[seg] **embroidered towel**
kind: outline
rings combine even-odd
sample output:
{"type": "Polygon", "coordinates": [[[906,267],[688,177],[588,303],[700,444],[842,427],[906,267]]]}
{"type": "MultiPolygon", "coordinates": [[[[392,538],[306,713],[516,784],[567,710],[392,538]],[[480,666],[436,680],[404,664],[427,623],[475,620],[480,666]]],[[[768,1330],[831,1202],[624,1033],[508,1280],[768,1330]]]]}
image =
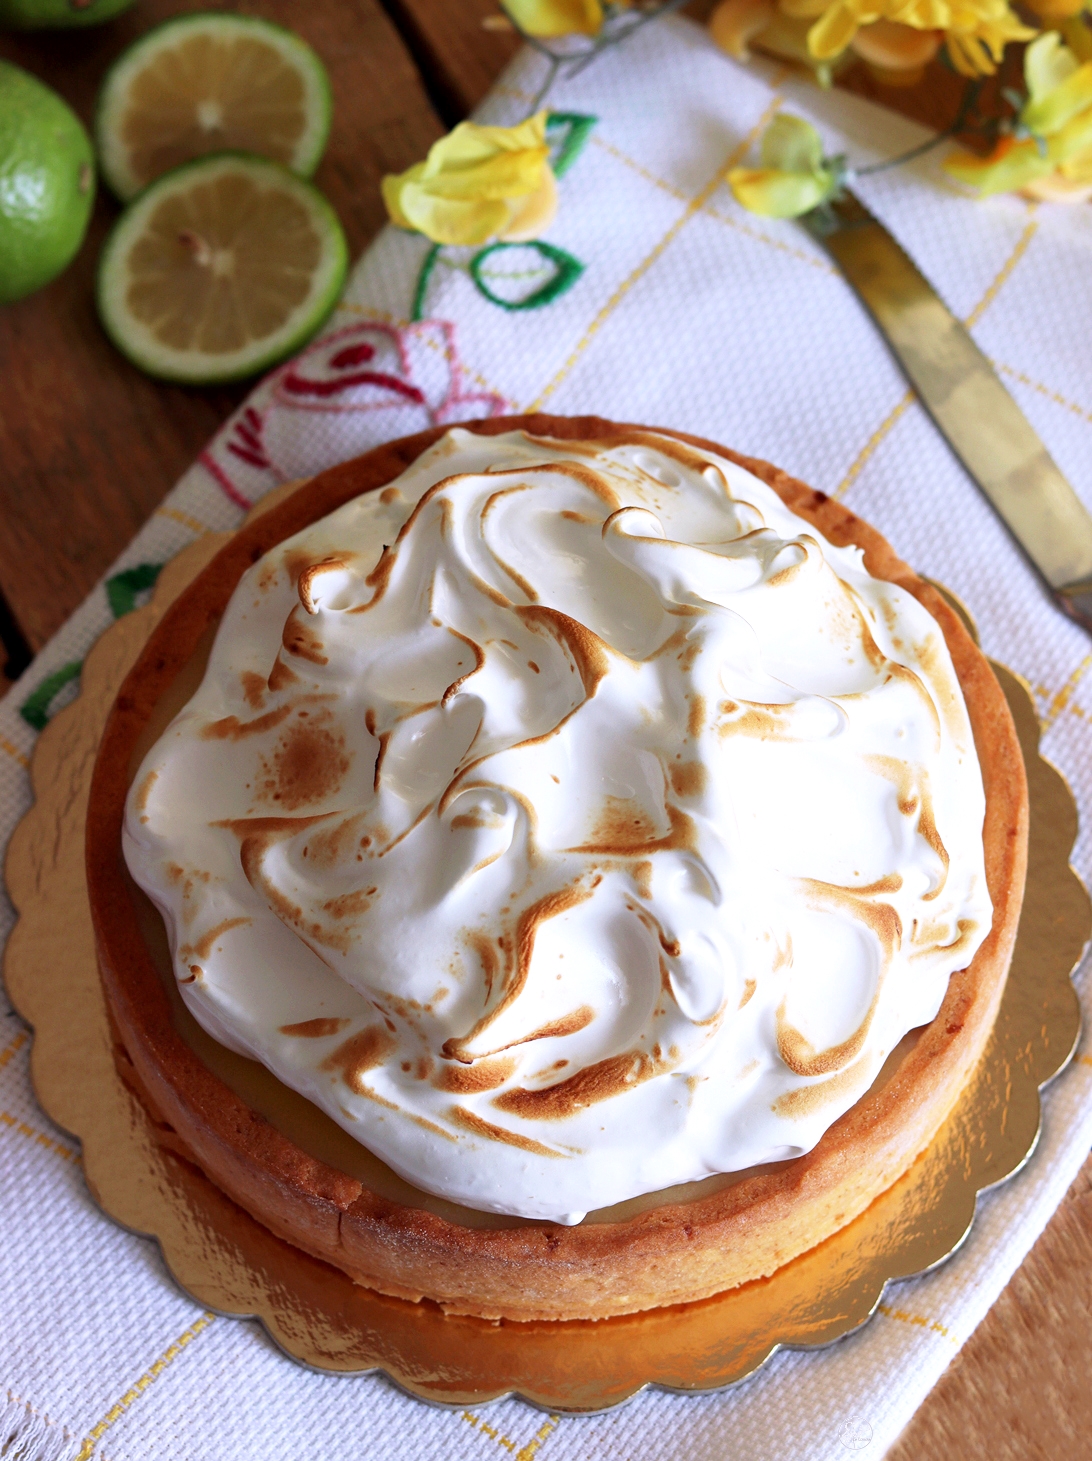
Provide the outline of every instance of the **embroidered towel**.
{"type": "MultiPolygon", "coordinates": [[[[0,843],[30,803],[27,762],[38,729],[77,691],[80,660],[101,631],[149,590],[161,563],[206,529],[230,529],[268,488],[430,424],[535,408],[673,425],[770,459],[848,503],[877,525],[919,570],[955,588],[977,615],[985,648],[1029,679],[1046,729],[1043,749],[1069,777],[1085,819],[1075,865],[1092,875],[1089,640],[1051,606],[1014,545],[926,419],[850,291],[801,228],[744,214],[722,181],[781,105],[815,121],[831,153],[845,150],[858,165],[904,151],[926,135],[911,123],[843,94],[824,94],[770,65],[735,66],[687,21],[655,23],[555,93],[555,137],[566,158],[559,215],[541,246],[432,252],[426,241],[388,228],[359,263],[327,335],[259,386],[154,515],[106,579],[0,704],[0,843]]],[[[471,1461],[630,1461],[638,1455],[701,1461],[740,1456],[786,1461],[883,1454],[1019,1264],[1071,1181],[1092,1141],[1092,1058],[1084,1054],[1047,1094],[1040,1152],[1023,1175],[984,1199],[965,1249],[932,1275],[893,1286],[872,1323],[823,1352],[778,1353],[760,1373],[727,1393],[696,1398],[650,1392],[600,1418],[549,1418],[514,1400],[476,1411],[446,1412],[406,1398],[381,1378],[337,1379],[305,1371],[280,1355],[256,1325],[205,1314],[173,1285],[154,1244],[116,1228],[89,1200],[71,1141],[36,1106],[28,1080],[29,1034],[11,1012],[0,1013],[0,1163],[6,1238],[0,1249],[0,1439],[20,1435],[19,1457],[245,1461],[256,1455],[411,1461],[449,1454],[471,1461]]],[[[861,182],[860,190],[970,327],[1076,489],[1092,504],[1092,413],[1087,366],[1092,298],[1076,287],[1092,260],[1092,211],[1033,207],[1011,197],[976,204],[954,192],[933,156],[861,182]]],[[[482,106],[482,119],[509,124],[525,114],[542,62],[525,53],[482,106]]],[[[0,939],[12,925],[7,901],[0,904],[0,939]]]]}

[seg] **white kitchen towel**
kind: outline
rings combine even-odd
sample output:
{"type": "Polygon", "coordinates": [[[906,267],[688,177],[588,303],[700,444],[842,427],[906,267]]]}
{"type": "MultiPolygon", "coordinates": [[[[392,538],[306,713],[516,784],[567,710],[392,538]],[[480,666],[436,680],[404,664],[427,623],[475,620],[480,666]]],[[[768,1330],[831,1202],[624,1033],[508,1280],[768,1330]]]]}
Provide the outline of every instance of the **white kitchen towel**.
{"type": "MultiPolygon", "coordinates": [[[[262,384],[181,481],[104,581],[0,704],[0,843],[30,804],[27,765],[37,730],[78,690],[79,662],[105,626],[147,594],[159,565],[204,530],[235,527],[247,505],[278,481],[313,472],[389,438],[435,423],[509,411],[587,412],[689,430],[773,460],[861,512],[919,569],[956,589],[977,615],[985,648],[1029,679],[1045,726],[1044,751],[1067,774],[1083,813],[1075,866],[1092,874],[1092,657],[1087,637],[1055,610],[1000,524],[925,417],[849,289],[800,227],[746,215],[722,181],[726,167],[749,156],[767,120],[782,106],[812,118],[830,150],[863,164],[904,151],[926,136],[916,125],[842,93],[824,93],[764,62],[745,69],[724,58],[690,22],[666,19],[606,56],[552,96],[557,146],[568,153],[559,213],[542,246],[436,252],[421,238],[387,228],[361,261],[324,339],[262,384]]],[[[1092,1143],[1092,1058],[1084,1052],[1047,1093],[1041,1147],[1025,1173],[983,1200],[969,1243],[936,1273],[892,1287],[869,1325],[821,1353],[784,1352],[731,1392],[695,1398],[649,1392],[599,1418],[548,1417],[517,1401],[454,1413],[409,1400],[381,1378],[337,1379],[302,1370],[280,1354],[255,1324],[204,1314],[169,1279],[155,1244],[116,1228],[89,1200],[72,1141],[36,1107],[28,1079],[29,1033],[13,1013],[0,1014],[0,1455],[146,1461],[246,1461],[261,1457],[517,1461],[803,1460],[883,1454],[1019,1264],[1060,1199],[1092,1143]]],[[[1092,209],[1032,206],[1012,197],[974,203],[949,185],[936,156],[860,182],[860,190],[963,318],[1078,491],[1092,507],[1092,297],[1085,286],[1092,258],[1092,209]]],[[[543,63],[520,56],[480,111],[486,120],[510,124],[525,114],[543,63]]],[[[0,905],[0,938],[13,917],[0,905]]]]}

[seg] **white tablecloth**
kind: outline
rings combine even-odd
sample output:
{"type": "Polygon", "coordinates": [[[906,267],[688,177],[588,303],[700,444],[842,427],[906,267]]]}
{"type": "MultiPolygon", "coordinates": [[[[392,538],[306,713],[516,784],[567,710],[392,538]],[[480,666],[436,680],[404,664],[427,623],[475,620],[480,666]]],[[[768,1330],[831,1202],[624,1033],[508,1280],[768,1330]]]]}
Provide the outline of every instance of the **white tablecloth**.
{"type": "MultiPolygon", "coordinates": [[[[444,249],[434,263],[417,323],[408,323],[427,242],[388,228],[358,264],[325,340],[261,387],[174,490],[101,585],[0,704],[0,844],[30,803],[27,763],[38,728],[77,691],[79,660],[112,617],[139,602],[160,564],[201,531],[230,528],[267,488],[428,424],[505,411],[587,412],[690,430],[775,461],[871,519],[919,570],[952,586],[977,614],[985,649],[1028,677],[1045,723],[1044,750],[1069,777],[1085,818],[1074,861],[1087,878],[1092,869],[1091,647],[1085,635],[1054,610],[1016,548],[927,420],[848,288],[800,228],[744,214],[721,181],[781,104],[814,120],[829,145],[860,164],[902,151],[925,135],[915,125],[844,94],[825,94],[763,62],[745,70],[725,58],[687,21],[657,22],[550,97],[553,109],[598,117],[585,148],[561,181],[561,210],[546,240],[583,268],[571,287],[538,308],[506,308],[534,293],[560,264],[535,250],[497,251],[479,264],[481,291],[468,267],[473,250],[444,249]]],[[[596,1461],[815,1458],[883,1454],[1017,1267],[1066,1189],[1092,1142],[1092,1057],[1083,1053],[1047,1094],[1041,1149],[1024,1174],[982,1201],[972,1236],[958,1256],[933,1274],[892,1287],[870,1325],[821,1353],[779,1353],[761,1372],[728,1393],[697,1398],[650,1393],[601,1418],[550,1418],[517,1401],[456,1413],[408,1400],[382,1378],[336,1379],[296,1368],[254,1324],[204,1314],[170,1280],[155,1244],[121,1231],[90,1202],[73,1143],[37,1107],[28,1079],[29,1034],[12,1011],[0,1011],[0,1455],[9,1434],[22,1435],[21,1459],[102,1456],[114,1461],[231,1461],[262,1457],[324,1458],[596,1461]]],[[[1078,491],[1092,507],[1092,294],[1092,209],[1036,208],[1012,197],[979,204],[957,194],[932,156],[860,183],[860,191],[964,319],[1078,491]]],[[[541,61],[521,56],[481,110],[489,121],[518,121],[538,83],[541,61]]],[[[13,918],[0,902],[0,939],[13,918]]]]}

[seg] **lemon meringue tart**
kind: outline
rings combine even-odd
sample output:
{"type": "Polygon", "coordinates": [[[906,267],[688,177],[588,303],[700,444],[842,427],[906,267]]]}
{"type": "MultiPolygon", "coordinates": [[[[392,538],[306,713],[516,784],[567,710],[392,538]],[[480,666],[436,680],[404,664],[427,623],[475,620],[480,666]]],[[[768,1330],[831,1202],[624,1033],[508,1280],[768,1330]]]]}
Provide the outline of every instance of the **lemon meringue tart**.
{"type": "Polygon", "coordinates": [[[705,1297],[766,1275],[848,1223],[903,1174],[936,1134],[980,1057],[997,1014],[1025,883],[1027,799],[1022,755],[1000,686],[954,610],[851,511],[767,464],[682,434],[579,417],[488,421],[401,440],[325,472],[243,527],[163,615],[113,706],[98,756],[88,813],[87,868],[102,977],[121,1069],[170,1143],[267,1228],[375,1290],[493,1319],[597,1318],[705,1297]]]}

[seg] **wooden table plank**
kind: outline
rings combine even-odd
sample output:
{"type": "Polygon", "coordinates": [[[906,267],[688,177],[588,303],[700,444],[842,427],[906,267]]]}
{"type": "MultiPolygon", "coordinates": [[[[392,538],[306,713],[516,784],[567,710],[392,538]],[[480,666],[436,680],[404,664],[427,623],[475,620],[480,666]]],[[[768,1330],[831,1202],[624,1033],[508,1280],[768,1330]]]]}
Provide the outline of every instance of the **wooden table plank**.
{"type": "MultiPolygon", "coordinates": [[[[92,285],[99,248],[119,208],[100,193],[88,238],[75,264],[47,289],[0,312],[0,375],[5,387],[0,412],[0,521],[0,589],[26,639],[36,651],[56,631],[140,527],[246,389],[194,390],[153,382],[129,365],[109,344],[95,316],[92,285]]],[[[331,0],[305,7],[288,0],[248,0],[224,8],[264,15],[296,29],[313,45],[328,67],[334,92],[334,117],[330,145],[315,180],[338,210],[355,255],[386,219],[377,185],[383,173],[403,169],[422,156],[443,129],[431,106],[414,64],[378,0],[331,0]]],[[[58,90],[87,122],[106,66],[138,35],[169,15],[210,7],[207,0],[143,0],[116,22],[84,32],[0,37],[0,54],[33,72],[58,90]]]]}

